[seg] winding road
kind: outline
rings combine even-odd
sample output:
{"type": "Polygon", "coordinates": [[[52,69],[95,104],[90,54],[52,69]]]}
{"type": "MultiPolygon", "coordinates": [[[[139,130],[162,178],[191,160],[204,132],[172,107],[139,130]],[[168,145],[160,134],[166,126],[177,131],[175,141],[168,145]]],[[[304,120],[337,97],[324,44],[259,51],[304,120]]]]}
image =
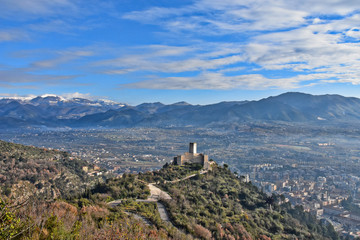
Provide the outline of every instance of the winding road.
{"type": "MultiPolygon", "coordinates": [[[[137,202],[156,202],[158,211],[161,219],[165,222],[167,222],[171,224],[171,225],[175,227],[172,223],[170,219],[169,214],[164,205],[160,202],[158,201],[163,200],[170,200],[172,199],[170,195],[166,192],[155,186],[155,183],[148,183],[147,186],[149,187],[150,191],[150,196],[146,199],[136,199],[137,202]]],[[[189,179],[194,177],[198,174],[192,174],[190,175],[185,177],[181,179],[178,179],[170,181],[165,181],[165,183],[175,183],[189,179]]],[[[114,206],[119,205],[122,201],[122,199],[118,199],[108,203],[109,205],[114,206]]],[[[200,174],[204,174],[208,172],[208,170],[202,170],[198,173],[200,174]]],[[[136,214],[135,214],[133,215],[138,215],[137,218],[145,219],[140,215],[136,214]]]]}

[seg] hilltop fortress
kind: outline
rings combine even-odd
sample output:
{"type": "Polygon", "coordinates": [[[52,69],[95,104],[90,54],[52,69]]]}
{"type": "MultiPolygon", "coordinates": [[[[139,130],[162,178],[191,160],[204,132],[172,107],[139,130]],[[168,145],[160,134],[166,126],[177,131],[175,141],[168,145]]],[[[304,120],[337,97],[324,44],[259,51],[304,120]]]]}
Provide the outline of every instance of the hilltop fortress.
{"type": "Polygon", "coordinates": [[[175,157],[174,158],[174,164],[177,165],[182,165],[186,163],[193,163],[200,164],[202,165],[204,169],[210,170],[212,165],[210,161],[209,163],[208,157],[209,156],[201,153],[197,153],[197,143],[194,142],[189,144],[189,152],[184,153],[183,155],[179,155],[175,157]]]}

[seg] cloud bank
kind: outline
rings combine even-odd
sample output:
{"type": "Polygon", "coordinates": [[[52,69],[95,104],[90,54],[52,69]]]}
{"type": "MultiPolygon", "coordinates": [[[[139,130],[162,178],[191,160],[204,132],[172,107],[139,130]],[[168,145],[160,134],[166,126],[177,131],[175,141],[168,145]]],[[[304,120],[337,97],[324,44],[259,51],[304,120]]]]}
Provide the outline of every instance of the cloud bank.
{"type": "Polygon", "coordinates": [[[199,51],[182,60],[162,59],[158,60],[155,54],[153,59],[147,59],[142,57],[126,56],[114,60],[124,73],[128,71],[146,71],[172,73],[198,71],[190,76],[172,76],[164,77],[160,75],[139,82],[121,85],[123,87],[139,88],[184,89],[194,88],[201,89],[224,89],[243,88],[248,89],[277,88],[286,89],[319,84],[340,82],[344,83],[359,84],[360,34],[360,6],[357,1],[342,1],[338,0],[326,1],[284,1],[280,0],[270,1],[264,0],[246,1],[226,0],[222,1],[208,0],[201,0],[180,8],[167,8],[155,7],[140,11],[135,11],[125,14],[123,18],[147,24],[157,25],[176,35],[190,35],[204,43],[198,45],[199,51]],[[226,74],[226,69],[231,69],[237,66],[242,70],[226,74]],[[221,39],[215,49],[208,46],[217,44],[213,39],[217,38],[221,39]],[[211,53],[226,52],[221,56],[211,57],[211,53]],[[201,53],[207,51],[208,55],[201,53]]]}

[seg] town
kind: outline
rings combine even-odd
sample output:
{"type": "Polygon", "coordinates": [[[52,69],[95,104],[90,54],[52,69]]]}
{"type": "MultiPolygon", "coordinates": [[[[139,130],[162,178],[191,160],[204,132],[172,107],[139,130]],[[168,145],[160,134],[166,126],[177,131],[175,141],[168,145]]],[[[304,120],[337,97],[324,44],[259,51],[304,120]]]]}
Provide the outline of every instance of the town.
{"type": "Polygon", "coordinates": [[[342,232],[346,235],[350,232],[354,237],[360,230],[360,203],[359,199],[360,193],[360,178],[341,169],[336,169],[330,166],[315,168],[311,165],[300,165],[294,164],[290,165],[268,164],[258,164],[250,167],[248,173],[244,175],[244,181],[250,181],[269,195],[273,193],[285,196],[285,201],[290,201],[292,205],[299,205],[303,206],[304,210],[312,213],[322,220],[332,224],[336,230],[342,232]],[[351,201],[353,211],[349,211],[348,206],[344,204],[347,200],[351,201]]]}

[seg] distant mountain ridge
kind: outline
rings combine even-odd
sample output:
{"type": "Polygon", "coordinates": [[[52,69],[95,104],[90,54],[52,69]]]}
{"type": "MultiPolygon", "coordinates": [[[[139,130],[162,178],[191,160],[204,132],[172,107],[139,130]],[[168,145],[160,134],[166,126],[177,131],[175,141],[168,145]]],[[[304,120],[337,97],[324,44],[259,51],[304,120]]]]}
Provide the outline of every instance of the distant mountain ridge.
{"type": "Polygon", "coordinates": [[[68,124],[69,120],[77,119],[83,116],[104,112],[114,109],[119,109],[127,105],[107,100],[90,100],[82,98],[72,98],[68,99],[58,96],[39,96],[34,98],[4,98],[0,99],[0,126],[7,127],[20,127],[37,126],[41,125],[53,127],[63,126],[68,124]]]}
{"type": "Polygon", "coordinates": [[[266,98],[256,101],[241,101],[223,102],[207,105],[193,105],[183,102],[167,105],[159,102],[151,103],[144,103],[136,106],[132,106],[113,102],[110,103],[79,98],[74,98],[70,100],[64,100],[56,96],[38,97],[30,100],[0,99],[0,126],[14,127],[27,126],[70,127],[86,128],[107,127],[114,128],[142,126],[148,127],[219,126],[254,121],[306,122],[317,123],[360,122],[360,99],[352,97],[346,97],[338,95],[314,95],[296,92],[289,92],[280,95],[266,98]]]}

